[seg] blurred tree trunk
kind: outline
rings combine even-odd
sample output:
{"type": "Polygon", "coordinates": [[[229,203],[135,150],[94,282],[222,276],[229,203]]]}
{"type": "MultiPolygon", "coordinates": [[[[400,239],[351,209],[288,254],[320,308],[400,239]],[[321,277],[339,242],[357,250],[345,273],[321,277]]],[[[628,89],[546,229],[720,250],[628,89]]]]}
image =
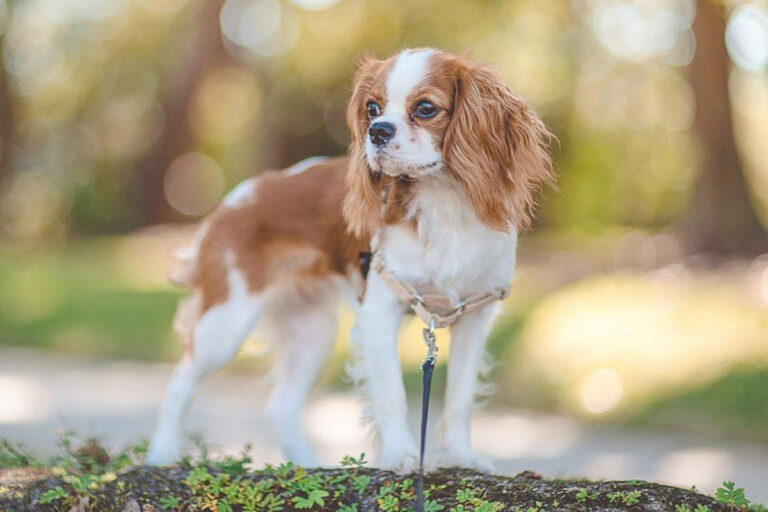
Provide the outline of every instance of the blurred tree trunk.
{"type": "MultiPolygon", "coordinates": [[[[5,63],[3,58],[5,45],[5,35],[0,35],[0,190],[7,185],[7,179],[10,175],[12,171],[12,164],[15,141],[16,125],[15,118],[13,94],[10,87],[10,81],[5,63]]],[[[12,2],[6,3],[6,19],[10,21],[12,2]]]]}
{"type": "Polygon", "coordinates": [[[697,12],[693,27],[697,46],[694,58],[688,70],[690,83],[696,98],[696,114],[694,129],[701,146],[702,158],[698,176],[687,214],[682,224],[683,238],[690,252],[735,253],[752,253],[768,250],[768,235],[755,214],[735,142],[733,132],[728,85],[730,65],[724,38],[727,15],[725,3],[713,0],[697,0],[697,12]]]}
{"type": "Polygon", "coordinates": [[[170,77],[170,86],[167,91],[163,104],[165,119],[164,127],[150,154],[137,164],[138,182],[136,189],[137,197],[136,201],[140,214],[138,224],[143,225],[179,219],[180,215],[169,205],[164,195],[163,184],[165,172],[174,159],[184,153],[195,149],[196,141],[187,116],[190,104],[199,85],[211,71],[231,58],[223,46],[219,15],[224,0],[199,0],[196,6],[198,10],[195,33],[188,46],[186,55],[180,57],[178,70],[170,77]]]}

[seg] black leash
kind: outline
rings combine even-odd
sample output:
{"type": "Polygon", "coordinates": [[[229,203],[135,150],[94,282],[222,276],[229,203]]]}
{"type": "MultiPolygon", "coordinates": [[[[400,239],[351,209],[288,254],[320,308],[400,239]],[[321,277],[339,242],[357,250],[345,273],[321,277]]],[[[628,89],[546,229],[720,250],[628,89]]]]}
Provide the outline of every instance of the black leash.
{"type": "Polygon", "coordinates": [[[436,338],[434,333],[435,327],[435,321],[433,317],[429,328],[424,328],[422,332],[425,344],[427,345],[427,354],[422,365],[422,382],[423,386],[421,420],[420,445],[420,451],[419,466],[416,487],[416,495],[415,512],[424,512],[424,473],[423,468],[426,440],[427,425],[431,385],[434,367],[437,357],[436,353],[437,351],[436,338]]]}

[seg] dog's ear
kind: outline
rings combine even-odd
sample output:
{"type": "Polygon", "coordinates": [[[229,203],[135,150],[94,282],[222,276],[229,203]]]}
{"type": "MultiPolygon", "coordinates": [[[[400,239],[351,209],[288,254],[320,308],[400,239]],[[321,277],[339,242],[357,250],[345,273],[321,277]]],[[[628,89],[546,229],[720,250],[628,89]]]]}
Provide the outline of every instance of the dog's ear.
{"type": "Polygon", "coordinates": [[[535,112],[531,110],[523,99],[510,91],[496,72],[491,69],[476,65],[464,58],[458,58],[455,67],[454,107],[444,141],[444,156],[448,171],[463,187],[480,220],[491,229],[505,231],[515,228],[522,231],[530,226],[536,204],[537,193],[543,185],[554,185],[555,177],[548,147],[553,136],[535,112]]]}
{"type": "Polygon", "coordinates": [[[351,135],[349,150],[349,166],[346,176],[346,194],[343,205],[343,214],[349,231],[355,235],[362,238],[371,235],[379,225],[380,216],[381,187],[378,179],[373,174],[367,162],[365,154],[365,143],[369,122],[367,115],[365,102],[373,84],[374,77],[383,62],[371,56],[365,56],[360,62],[353,81],[353,91],[346,113],[347,124],[351,135]]]}

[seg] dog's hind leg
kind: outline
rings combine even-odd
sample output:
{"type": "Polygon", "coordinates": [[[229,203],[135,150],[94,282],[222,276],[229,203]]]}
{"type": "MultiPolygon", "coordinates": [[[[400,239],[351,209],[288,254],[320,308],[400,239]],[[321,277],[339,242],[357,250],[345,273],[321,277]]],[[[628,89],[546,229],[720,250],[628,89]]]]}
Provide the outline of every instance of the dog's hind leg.
{"type": "Polygon", "coordinates": [[[216,304],[204,311],[200,311],[200,291],[196,292],[181,305],[177,317],[177,323],[186,324],[177,327],[185,338],[185,354],[174,370],[162,404],[156,429],[147,454],[147,463],[154,465],[170,464],[178,460],[181,454],[181,425],[189,402],[200,379],[232,360],[258,319],[263,308],[263,297],[250,292],[241,273],[235,269],[230,269],[228,277],[228,295],[226,300],[216,304]]]}
{"type": "Polygon", "coordinates": [[[336,302],[324,297],[309,301],[287,301],[281,304],[270,305],[265,316],[267,331],[275,348],[277,359],[274,369],[275,383],[266,406],[266,415],[285,457],[303,466],[318,466],[319,462],[302,429],[301,412],[307,396],[331,353],[335,339],[337,323],[336,302]]]}

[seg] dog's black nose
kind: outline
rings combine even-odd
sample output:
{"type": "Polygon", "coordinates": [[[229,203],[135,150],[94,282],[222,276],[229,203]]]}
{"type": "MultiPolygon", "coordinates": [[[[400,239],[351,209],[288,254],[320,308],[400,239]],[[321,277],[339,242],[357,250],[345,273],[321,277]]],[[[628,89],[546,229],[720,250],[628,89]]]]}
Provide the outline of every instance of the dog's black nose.
{"type": "Polygon", "coordinates": [[[370,138],[373,143],[378,146],[384,145],[394,137],[396,130],[394,124],[387,122],[375,122],[370,125],[368,132],[370,138]]]}

